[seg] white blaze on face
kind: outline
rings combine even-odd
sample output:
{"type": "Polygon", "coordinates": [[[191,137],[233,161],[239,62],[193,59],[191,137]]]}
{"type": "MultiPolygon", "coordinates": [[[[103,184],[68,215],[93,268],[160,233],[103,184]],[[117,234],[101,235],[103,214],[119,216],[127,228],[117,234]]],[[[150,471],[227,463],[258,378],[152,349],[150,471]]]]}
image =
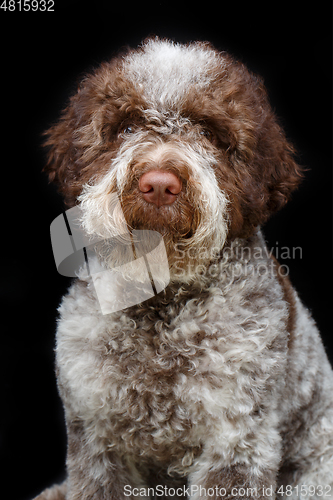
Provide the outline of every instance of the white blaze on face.
{"type": "Polygon", "coordinates": [[[169,107],[176,108],[193,85],[200,91],[208,87],[216,73],[221,71],[221,59],[215,52],[201,45],[187,47],[169,42],[150,40],[144,47],[144,51],[135,52],[125,57],[124,62],[124,71],[128,79],[142,92],[148,103],[153,106],[164,107],[167,112],[169,107]]]}

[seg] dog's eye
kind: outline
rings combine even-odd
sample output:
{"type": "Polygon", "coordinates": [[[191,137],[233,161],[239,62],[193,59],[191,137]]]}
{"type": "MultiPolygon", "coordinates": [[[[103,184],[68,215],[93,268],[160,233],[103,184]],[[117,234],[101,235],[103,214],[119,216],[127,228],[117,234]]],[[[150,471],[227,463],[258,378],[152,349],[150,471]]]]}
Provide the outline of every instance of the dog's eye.
{"type": "Polygon", "coordinates": [[[200,135],[205,137],[205,138],[211,142],[213,142],[214,138],[214,137],[211,131],[207,129],[203,129],[200,131],[200,135]]]}
{"type": "Polygon", "coordinates": [[[126,135],[133,134],[135,131],[135,127],[132,125],[126,125],[122,127],[121,126],[119,134],[123,134],[126,135]]]}

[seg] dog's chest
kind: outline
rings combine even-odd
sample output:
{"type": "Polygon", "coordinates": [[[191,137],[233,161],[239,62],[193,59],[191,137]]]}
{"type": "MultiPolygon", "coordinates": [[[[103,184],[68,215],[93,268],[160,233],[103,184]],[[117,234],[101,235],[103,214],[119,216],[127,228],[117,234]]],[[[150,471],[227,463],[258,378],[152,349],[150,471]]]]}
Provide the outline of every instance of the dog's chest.
{"type": "Polygon", "coordinates": [[[125,453],[148,458],[152,457],[162,463],[170,463],[179,460],[189,464],[201,448],[202,429],[207,425],[205,412],[202,411],[202,403],[187,396],[185,387],[193,389],[202,377],[198,375],[196,366],[203,352],[200,346],[200,333],[187,343],[175,335],[172,341],[167,342],[165,333],[157,333],[155,326],[148,329],[148,322],[140,326],[145,326],[146,330],[138,328],[129,338],[121,335],[111,341],[106,348],[101,371],[108,375],[101,381],[100,392],[104,386],[104,403],[96,413],[97,420],[104,426],[113,446],[125,453]]]}
{"type": "Polygon", "coordinates": [[[267,322],[267,311],[271,300],[267,291],[267,310],[254,304],[239,293],[236,301],[215,288],[203,298],[191,298],[182,303],[171,301],[158,311],[147,304],[146,310],[131,310],[107,317],[89,315],[88,303],[84,293],[74,287],[71,294],[65,299],[58,331],[57,362],[59,373],[59,384],[66,407],[70,408],[74,416],[84,420],[93,435],[103,442],[106,448],[114,447],[124,453],[168,463],[181,463],[183,467],[190,464],[209,435],[228,431],[230,418],[239,419],[239,409],[252,408],[256,389],[260,393],[267,376],[262,367],[268,366],[271,373],[279,363],[279,353],[275,356],[272,342],[283,328],[284,311],[280,311],[267,322]],[[269,344],[269,365],[263,361],[269,344]]]}

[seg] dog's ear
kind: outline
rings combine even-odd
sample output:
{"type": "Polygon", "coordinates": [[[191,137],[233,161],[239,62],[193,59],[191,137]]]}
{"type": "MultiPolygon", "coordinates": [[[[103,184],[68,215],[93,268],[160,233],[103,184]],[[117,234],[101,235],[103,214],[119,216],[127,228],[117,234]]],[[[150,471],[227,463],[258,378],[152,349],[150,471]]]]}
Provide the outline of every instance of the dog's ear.
{"type": "Polygon", "coordinates": [[[265,221],[270,215],[279,210],[285,205],[290,198],[292,193],[298,186],[303,177],[303,168],[297,162],[295,158],[295,149],[287,139],[282,129],[278,123],[272,111],[268,108],[266,118],[262,125],[261,130],[258,130],[259,134],[257,145],[254,151],[253,162],[253,168],[257,174],[255,175],[260,183],[255,191],[257,199],[261,199],[262,206],[261,223],[265,221]]]}
{"type": "Polygon", "coordinates": [[[47,163],[43,170],[48,174],[50,181],[55,183],[59,190],[64,196],[67,206],[73,206],[82,188],[82,175],[93,161],[103,141],[101,132],[103,108],[96,103],[97,95],[99,90],[96,76],[89,76],[82,83],[75,94],[71,97],[68,105],[63,112],[58,122],[52,126],[44,133],[46,139],[43,145],[47,148],[47,163]]]}
{"type": "Polygon", "coordinates": [[[248,234],[253,232],[254,228],[262,224],[275,212],[283,207],[290,198],[291,194],[300,182],[303,176],[303,168],[296,163],[294,149],[287,139],[272,110],[268,100],[266,90],[261,79],[249,73],[243,65],[237,65],[232,68],[234,72],[233,78],[237,83],[237,96],[228,103],[229,133],[233,138],[234,147],[230,147],[230,158],[238,200],[239,210],[242,215],[242,228],[238,225],[237,234],[248,234]]]}
{"type": "Polygon", "coordinates": [[[117,66],[119,60],[115,59],[110,63],[102,64],[96,71],[83,79],[76,93],[71,97],[68,105],[57,123],[49,128],[45,133],[46,139],[44,143],[48,153],[46,165],[43,170],[48,174],[50,181],[55,183],[60,191],[64,196],[67,205],[73,206],[82,189],[83,184],[98,174],[103,173],[103,169],[110,159],[102,156],[110,154],[120,119],[121,97],[126,91],[122,92],[120,73],[117,66]]]}

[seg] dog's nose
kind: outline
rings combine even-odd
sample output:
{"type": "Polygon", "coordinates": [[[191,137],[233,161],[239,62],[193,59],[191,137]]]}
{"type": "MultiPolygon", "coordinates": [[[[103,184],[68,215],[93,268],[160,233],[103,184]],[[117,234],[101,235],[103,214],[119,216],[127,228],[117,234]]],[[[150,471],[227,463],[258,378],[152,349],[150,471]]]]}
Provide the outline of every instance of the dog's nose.
{"type": "Polygon", "coordinates": [[[174,174],[170,172],[161,170],[153,170],[142,175],[139,181],[139,189],[143,194],[143,198],[149,203],[154,203],[158,208],[161,206],[171,204],[175,201],[182,188],[182,184],[179,178],[174,174]]]}

